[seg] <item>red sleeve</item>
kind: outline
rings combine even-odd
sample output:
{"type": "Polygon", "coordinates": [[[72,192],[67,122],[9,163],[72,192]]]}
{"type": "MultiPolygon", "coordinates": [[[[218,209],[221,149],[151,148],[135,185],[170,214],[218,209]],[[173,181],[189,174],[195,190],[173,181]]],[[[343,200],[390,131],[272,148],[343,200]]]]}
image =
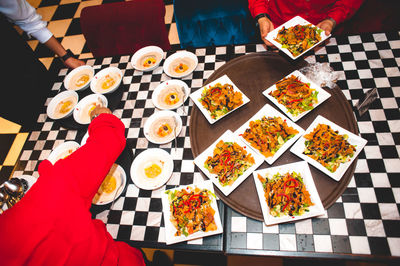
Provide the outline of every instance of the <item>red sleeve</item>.
{"type": "Polygon", "coordinates": [[[109,114],[101,114],[91,122],[88,129],[89,137],[86,143],[72,154],[63,160],[59,161],[54,165],[55,171],[71,171],[71,184],[75,189],[79,195],[91,201],[108,172],[124,148],[126,143],[125,134],[125,128],[122,122],[116,116],[109,114]]]}
{"type": "Polygon", "coordinates": [[[335,20],[338,25],[348,19],[355,14],[355,13],[360,7],[364,0],[340,0],[335,2],[335,3],[329,11],[327,15],[327,17],[331,17],[335,20]]]}
{"type": "Polygon", "coordinates": [[[268,13],[267,6],[267,0],[248,0],[248,5],[250,12],[254,19],[258,14],[263,13],[268,13]]]}

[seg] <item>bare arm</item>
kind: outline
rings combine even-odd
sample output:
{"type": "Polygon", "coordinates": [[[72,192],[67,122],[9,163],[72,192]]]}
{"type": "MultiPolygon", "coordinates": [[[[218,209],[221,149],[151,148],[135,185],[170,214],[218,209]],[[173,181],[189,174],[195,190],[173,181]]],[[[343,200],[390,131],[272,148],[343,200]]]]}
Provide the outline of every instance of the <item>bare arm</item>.
{"type": "MultiPolygon", "coordinates": [[[[67,54],[67,52],[65,49],[57,39],[53,36],[48,40],[44,44],[57,55],[61,58],[63,56],[67,54]]],[[[84,65],[85,65],[85,62],[81,60],[71,57],[64,61],[63,60],[64,65],[68,67],[73,69],[79,66],[84,65]]]]}
{"type": "Polygon", "coordinates": [[[274,31],[274,26],[272,22],[266,17],[262,17],[258,19],[258,23],[259,25],[261,38],[266,45],[269,46],[275,46],[264,38],[268,35],[269,31],[270,33],[273,29],[274,31]]]}

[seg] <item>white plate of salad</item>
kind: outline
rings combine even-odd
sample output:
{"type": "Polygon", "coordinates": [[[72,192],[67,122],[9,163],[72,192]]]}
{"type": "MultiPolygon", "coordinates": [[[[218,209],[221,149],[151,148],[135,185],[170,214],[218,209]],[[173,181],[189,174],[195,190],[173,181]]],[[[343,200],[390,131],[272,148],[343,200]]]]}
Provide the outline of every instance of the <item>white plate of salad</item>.
{"type": "Polygon", "coordinates": [[[294,71],[264,91],[263,94],[287,115],[292,121],[296,122],[325,101],[332,95],[323,89],[310,80],[298,70],[294,71]]]}
{"type": "Polygon", "coordinates": [[[232,132],[232,131],[228,130],[223,134],[217,140],[204,151],[195,158],[194,162],[201,170],[217,187],[223,194],[227,196],[234,190],[255,170],[263,163],[263,157],[252,150],[238,137],[232,132]]]}
{"type": "Polygon", "coordinates": [[[285,116],[268,104],[267,104],[262,108],[252,117],[238,129],[234,133],[239,137],[257,153],[262,156],[268,164],[272,164],[298,139],[304,131],[300,126],[291,121],[285,116]]]}
{"type": "Polygon", "coordinates": [[[197,184],[185,185],[163,191],[161,197],[163,208],[166,242],[167,245],[222,233],[223,229],[214,191],[212,183],[209,179],[197,184]]]}
{"type": "Polygon", "coordinates": [[[209,123],[212,124],[216,122],[225,116],[241,107],[249,102],[250,100],[233,82],[227,75],[224,75],[212,82],[204,86],[191,94],[190,93],[190,97],[200,110],[203,114],[209,123]]]}
{"type": "Polygon", "coordinates": [[[339,126],[320,115],[311,123],[303,135],[295,144],[290,151],[298,156],[323,172],[335,180],[339,181],[348,168],[364,147],[368,141],[358,136],[339,126]]]}
{"type": "Polygon", "coordinates": [[[257,192],[260,202],[265,224],[271,225],[299,220],[313,217],[323,215],[325,211],[316,188],[308,165],[305,161],[293,163],[255,171],[253,174],[257,192]]]}
{"type": "Polygon", "coordinates": [[[312,24],[298,15],[290,20],[275,29],[269,33],[265,38],[274,45],[281,50],[291,58],[296,59],[325,40],[332,35],[326,35],[324,31],[312,24]]]}

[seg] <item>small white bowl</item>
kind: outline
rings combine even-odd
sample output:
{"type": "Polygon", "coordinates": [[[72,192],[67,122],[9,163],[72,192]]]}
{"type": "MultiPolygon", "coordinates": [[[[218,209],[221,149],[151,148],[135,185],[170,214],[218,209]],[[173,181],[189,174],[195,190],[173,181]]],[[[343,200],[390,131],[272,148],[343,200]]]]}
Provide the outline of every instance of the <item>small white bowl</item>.
{"type": "Polygon", "coordinates": [[[96,74],[90,84],[90,86],[91,90],[95,93],[104,94],[110,93],[114,91],[118,88],[121,83],[123,77],[123,73],[122,72],[119,68],[115,67],[109,67],[102,70],[96,74]],[[106,77],[108,75],[114,75],[113,79],[115,79],[115,83],[113,85],[106,89],[97,88],[98,83],[102,81],[102,79],[106,77]]]}
{"type": "Polygon", "coordinates": [[[85,89],[88,88],[90,83],[93,78],[94,74],[94,70],[92,66],[87,65],[83,65],[74,69],[65,77],[64,82],[64,87],[68,90],[76,91],[80,91],[85,89]],[[79,76],[79,72],[85,72],[89,75],[89,79],[84,85],[79,87],[75,89],[71,88],[70,83],[71,79],[79,76]]]}
{"type": "Polygon", "coordinates": [[[163,68],[164,72],[169,76],[173,78],[182,78],[189,75],[190,74],[194,71],[198,64],[198,59],[196,55],[190,52],[186,51],[178,51],[167,58],[164,63],[163,68]],[[180,74],[170,72],[169,69],[170,65],[174,63],[176,59],[177,60],[181,60],[185,58],[188,58],[193,61],[193,65],[186,71],[182,73],[178,73],[180,74]]]}
{"type": "Polygon", "coordinates": [[[85,125],[90,123],[90,115],[89,117],[90,109],[94,106],[92,105],[96,105],[100,104],[104,107],[108,107],[108,101],[106,97],[104,95],[100,94],[91,94],[81,99],[75,107],[73,112],[73,116],[74,118],[77,123],[85,125]]]}
{"type": "Polygon", "coordinates": [[[47,159],[48,160],[54,165],[58,160],[66,158],[68,156],[78,149],[80,146],[77,142],[73,141],[68,141],[59,145],[52,151],[47,159]]]}
{"type": "Polygon", "coordinates": [[[167,110],[165,111],[161,111],[153,113],[146,121],[144,125],[144,134],[147,140],[153,143],[158,144],[165,144],[170,142],[174,140],[175,136],[178,137],[182,128],[182,120],[181,118],[176,112],[167,110]],[[158,127],[153,127],[153,124],[159,121],[161,119],[165,119],[170,120],[174,122],[176,127],[175,130],[171,127],[172,131],[170,134],[163,138],[157,139],[151,135],[151,131],[152,131],[158,127]]]}
{"type": "Polygon", "coordinates": [[[50,101],[46,111],[48,116],[52,119],[56,119],[54,120],[65,118],[71,115],[73,111],[79,100],[79,97],[76,91],[64,91],[58,94],[50,101]],[[61,101],[63,101],[69,98],[73,98],[74,102],[71,109],[67,112],[63,114],[57,115],[56,109],[58,105],[61,101]]]}
{"type": "Polygon", "coordinates": [[[95,198],[92,199],[92,204],[97,205],[105,205],[111,203],[115,197],[115,200],[119,197],[124,190],[127,181],[126,174],[124,170],[121,166],[117,164],[113,164],[108,174],[112,175],[116,178],[118,178],[117,183],[117,185],[114,191],[112,191],[109,195],[105,194],[103,195],[105,196],[103,199],[99,198],[97,202],[95,198]]]}
{"type": "Polygon", "coordinates": [[[156,148],[152,148],[146,150],[137,155],[131,165],[130,172],[131,178],[134,184],[141,189],[148,190],[153,190],[157,189],[161,187],[166,183],[167,183],[171,176],[173,171],[174,164],[172,156],[169,153],[162,149],[156,148]],[[162,170],[160,174],[154,178],[150,178],[145,175],[145,168],[152,164],[156,164],[160,166],[162,170]]]}
{"type": "Polygon", "coordinates": [[[131,63],[133,67],[137,70],[143,71],[148,72],[146,71],[151,71],[157,68],[161,62],[164,56],[164,52],[160,47],[156,46],[147,46],[142,48],[135,52],[131,59],[131,63]],[[152,54],[156,54],[160,57],[158,57],[155,64],[150,67],[144,67],[140,65],[139,60],[144,56],[149,55],[152,54]]]}
{"type": "Polygon", "coordinates": [[[186,101],[189,96],[190,92],[188,85],[184,82],[180,80],[172,79],[173,80],[168,80],[162,83],[156,87],[152,95],[152,101],[155,106],[159,109],[164,110],[171,110],[176,109],[182,105],[186,101]],[[175,105],[167,106],[162,105],[158,99],[160,94],[170,86],[175,86],[173,87],[179,86],[184,94],[184,99],[176,104],[175,105]]]}

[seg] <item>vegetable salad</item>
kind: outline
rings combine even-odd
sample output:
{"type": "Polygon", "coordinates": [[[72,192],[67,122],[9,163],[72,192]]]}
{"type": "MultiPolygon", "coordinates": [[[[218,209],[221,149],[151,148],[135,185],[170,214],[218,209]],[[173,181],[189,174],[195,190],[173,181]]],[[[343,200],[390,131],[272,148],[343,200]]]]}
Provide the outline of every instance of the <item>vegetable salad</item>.
{"type": "Polygon", "coordinates": [[[187,236],[199,231],[207,232],[217,230],[217,226],[214,217],[215,211],[211,206],[212,199],[216,197],[210,190],[188,187],[186,189],[176,190],[170,190],[166,191],[170,205],[171,218],[170,219],[177,231],[174,236],[180,236],[182,235],[187,236]]]}
{"type": "Polygon", "coordinates": [[[310,206],[314,205],[310,198],[310,195],[306,188],[301,175],[295,172],[288,172],[283,174],[277,173],[271,178],[263,177],[258,173],[258,178],[262,183],[266,201],[268,205],[270,214],[275,217],[279,217],[287,215],[292,216],[300,216],[309,211],[310,206]]]}
{"type": "Polygon", "coordinates": [[[221,140],[217,143],[212,156],[208,156],[207,160],[205,161],[204,166],[209,172],[218,176],[219,181],[222,186],[232,185],[233,182],[255,163],[254,157],[247,153],[245,149],[235,142],[225,142],[221,140]]]}
{"type": "Polygon", "coordinates": [[[335,172],[342,162],[343,163],[349,161],[353,157],[356,150],[355,146],[350,144],[347,140],[348,138],[347,134],[342,135],[338,134],[338,131],[334,131],[329,125],[323,124],[318,124],[313,131],[308,134],[304,135],[305,140],[305,149],[303,153],[304,154],[319,162],[331,172],[335,172]]]}

